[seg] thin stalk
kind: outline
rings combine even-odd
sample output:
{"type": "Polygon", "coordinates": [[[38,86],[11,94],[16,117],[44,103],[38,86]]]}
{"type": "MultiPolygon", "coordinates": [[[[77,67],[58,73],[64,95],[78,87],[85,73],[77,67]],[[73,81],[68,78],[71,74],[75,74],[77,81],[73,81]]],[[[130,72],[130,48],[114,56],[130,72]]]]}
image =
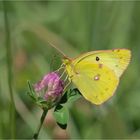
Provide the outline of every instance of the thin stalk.
{"type": "Polygon", "coordinates": [[[3,1],[4,18],[5,30],[5,42],[6,50],[7,66],[8,82],[9,92],[11,101],[10,104],[10,117],[9,115],[10,121],[10,126],[9,124],[10,128],[11,138],[13,138],[14,140],[15,136],[15,104],[13,95],[12,82],[12,57],[11,46],[10,31],[8,16],[7,7],[8,9],[7,4],[7,2],[5,1],[3,1]]]}
{"type": "Polygon", "coordinates": [[[48,110],[46,109],[44,109],[41,117],[39,126],[36,133],[34,134],[33,139],[36,140],[37,140],[41,129],[43,123],[47,114],[48,110]]]}

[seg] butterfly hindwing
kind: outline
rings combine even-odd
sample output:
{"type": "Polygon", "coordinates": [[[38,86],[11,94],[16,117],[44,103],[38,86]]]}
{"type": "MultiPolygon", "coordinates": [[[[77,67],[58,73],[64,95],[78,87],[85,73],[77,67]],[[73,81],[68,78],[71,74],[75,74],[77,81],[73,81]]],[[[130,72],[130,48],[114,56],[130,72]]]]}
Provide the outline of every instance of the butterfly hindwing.
{"type": "Polygon", "coordinates": [[[101,104],[111,97],[114,93],[118,84],[119,80],[118,78],[113,71],[108,68],[109,67],[103,66],[101,69],[100,66],[97,64],[88,63],[84,64],[78,65],[75,67],[75,70],[77,74],[73,76],[72,81],[77,87],[85,98],[89,101],[97,105],[101,104]]]}

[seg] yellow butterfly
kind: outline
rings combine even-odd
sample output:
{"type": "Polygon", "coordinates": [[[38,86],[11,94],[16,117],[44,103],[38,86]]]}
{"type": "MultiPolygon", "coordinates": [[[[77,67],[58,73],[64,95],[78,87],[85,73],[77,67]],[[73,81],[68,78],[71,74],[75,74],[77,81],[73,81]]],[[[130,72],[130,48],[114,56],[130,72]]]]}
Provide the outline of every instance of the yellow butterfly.
{"type": "Polygon", "coordinates": [[[73,59],[67,58],[66,57],[63,61],[65,68],[69,77],[69,80],[72,81],[86,99],[94,104],[99,105],[103,103],[109,99],[114,93],[118,85],[120,76],[121,76],[124,71],[127,67],[130,61],[131,57],[131,51],[127,49],[115,49],[111,50],[107,50],[95,51],[89,52],[79,56],[79,57],[73,59]]]}

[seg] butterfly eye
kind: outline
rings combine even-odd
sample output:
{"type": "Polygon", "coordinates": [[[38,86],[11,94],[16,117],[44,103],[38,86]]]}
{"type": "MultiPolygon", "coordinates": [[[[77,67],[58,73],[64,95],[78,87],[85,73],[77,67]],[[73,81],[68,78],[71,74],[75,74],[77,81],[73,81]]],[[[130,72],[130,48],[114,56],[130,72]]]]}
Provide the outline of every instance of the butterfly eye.
{"type": "Polygon", "coordinates": [[[100,59],[97,55],[96,60],[97,61],[101,60],[100,59]]]}

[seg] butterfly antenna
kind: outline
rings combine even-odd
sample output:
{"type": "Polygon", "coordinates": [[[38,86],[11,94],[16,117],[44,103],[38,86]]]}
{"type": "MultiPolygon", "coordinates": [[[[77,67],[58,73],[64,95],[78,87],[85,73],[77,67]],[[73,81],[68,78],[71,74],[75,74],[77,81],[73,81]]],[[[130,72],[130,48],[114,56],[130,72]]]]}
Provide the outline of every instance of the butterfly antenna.
{"type": "Polygon", "coordinates": [[[56,50],[65,58],[69,59],[61,50],[52,43],[49,41],[48,42],[51,46],[52,47],[56,50]]]}

